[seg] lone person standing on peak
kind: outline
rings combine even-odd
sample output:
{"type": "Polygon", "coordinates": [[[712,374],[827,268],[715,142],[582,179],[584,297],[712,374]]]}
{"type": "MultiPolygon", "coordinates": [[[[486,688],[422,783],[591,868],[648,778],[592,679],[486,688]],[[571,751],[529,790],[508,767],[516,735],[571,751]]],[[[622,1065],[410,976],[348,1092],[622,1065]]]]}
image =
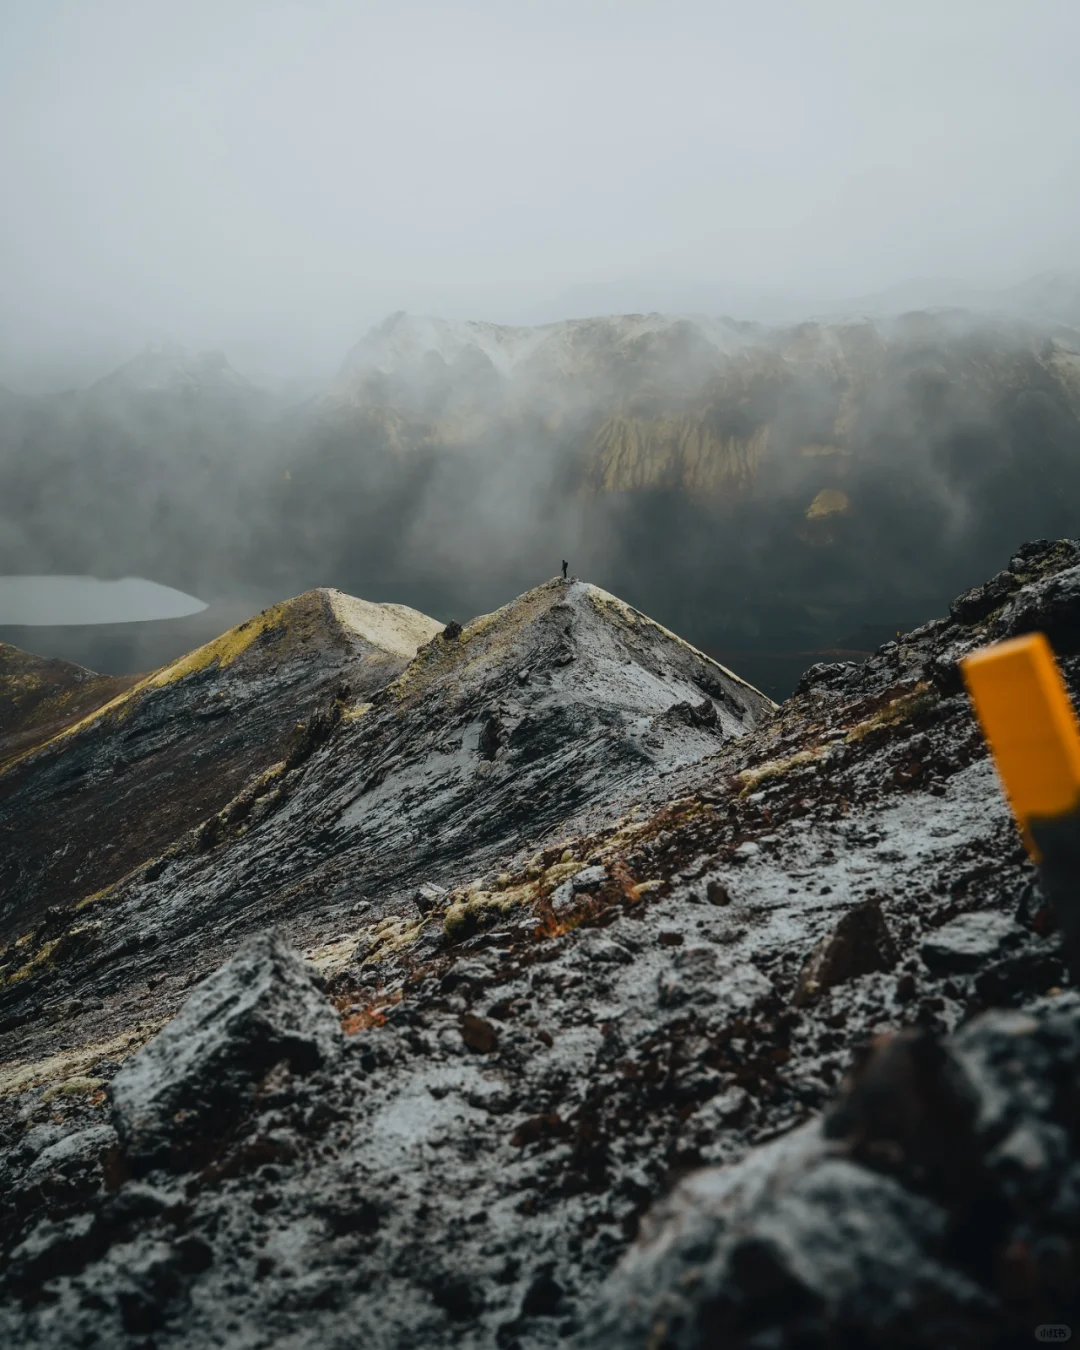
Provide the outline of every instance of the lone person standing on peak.
{"type": "Polygon", "coordinates": [[[564,580],[567,579],[568,564],[565,558],[562,562],[562,576],[564,580]]]}

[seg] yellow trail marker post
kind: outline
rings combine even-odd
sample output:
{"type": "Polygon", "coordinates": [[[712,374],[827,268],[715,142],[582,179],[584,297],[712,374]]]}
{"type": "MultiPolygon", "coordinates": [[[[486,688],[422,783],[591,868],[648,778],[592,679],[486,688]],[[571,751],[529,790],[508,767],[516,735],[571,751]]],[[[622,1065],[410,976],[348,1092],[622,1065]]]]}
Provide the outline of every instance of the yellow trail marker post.
{"type": "Polygon", "coordinates": [[[1061,816],[1080,807],[1080,726],[1049,644],[1043,633],[1035,633],[984,648],[963,659],[962,670],[982,728],[990,747],[1008,799],[1034,859],[1039,862],[1039,852],[1029,834],[1030,819],[1061,816]]]}
{"type": "Polygon", "coordinates": [[[1007,797],[1031,857],[1040,865],[1041,882],[1067,940],[1075,972],[1080,958],[1080,727],[1062,676],[1045,635],[1036,632],[981,649],[961,660],[965,681],[1007,797]]]}

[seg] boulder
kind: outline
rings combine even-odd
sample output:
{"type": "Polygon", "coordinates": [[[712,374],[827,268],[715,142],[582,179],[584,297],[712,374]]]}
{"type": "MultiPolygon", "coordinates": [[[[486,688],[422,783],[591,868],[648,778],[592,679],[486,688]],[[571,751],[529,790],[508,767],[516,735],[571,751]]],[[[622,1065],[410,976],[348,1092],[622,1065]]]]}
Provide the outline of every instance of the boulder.
{"type": "Polygon", "coordinates": [[[1071,1324],[1075,1314],[1075,1283],[1066,1262],[1080,1234],[1080,1204],[1074,1182],[1076,1163],[1074,1096],[1054,1086],[1074,1082],[1080,1063],[1080,1003],[1061,1000],[1061,1011],[1048,1002],[1036,1014],[985,1013],[948,1041],[910,1031],[879,1038],[856,1068],[829,1115],[749,1153],[734,1166],[706,1168],[688,1177],[643,1219],[638,1238],[609,1279],[578,1343],[613,1350],[650,1345],[667,1350],[823,1346],[1007,1345],[1024,1343],[1036,1324],[1071,1324]],[[995,1282],[994,1271],[1013,1271],[1012,1282],[995,1282]]]}
{"type": "Polygon", "coordinates": [[[794,996],[795,1005],[807,1004],[822,991],[874,971],[891,969],[896,963],[897,955],[894,943],[877,901],[869,900],[858,905],[843,915],[832,932],[814,948],[801,970],[794,996]]]}
{"type": "Polygon", "coordinates": [[[124,1066],[112,1084],[114,1122],[132,1169],[138,1172],[159,1163],[182,1169],[213,1155],[215,1147],[251,1109],[256,1088],[271,1067],[285,1061],[295,1075],[309,1073],[337,1057],[343,1040],[337,1018],[320,989],[315,972],[275,934],[263,934],[251,940],[226,964],[196,988],[176,1018],[124,1066]]]}
{"type": "Polygon", "coordinates": [[[973,912],[959,917],[946,924],[924,940],[920,948],[920,955],[930,970],[937,974],[959,974],[979,971],[1025,941],[1027,936],[1026,930],[1007,915],[991,912],[973,912]]]}

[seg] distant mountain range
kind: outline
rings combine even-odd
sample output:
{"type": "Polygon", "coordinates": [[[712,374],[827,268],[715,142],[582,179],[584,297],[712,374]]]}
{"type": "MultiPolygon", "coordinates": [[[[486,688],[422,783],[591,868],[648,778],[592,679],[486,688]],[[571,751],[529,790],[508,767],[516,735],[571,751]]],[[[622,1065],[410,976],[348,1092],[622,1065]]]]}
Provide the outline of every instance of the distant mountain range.
{"type": "Polygon", "coordinates": [[[536,321],[603,313],[621,313],[642,308],[670,313],[703,313],[732,316],[771,325],[792,323],[810,317],[890,316],[921,309],[962,308],[978,312],[1062,322],[1080,326],[1080,272],[1058,270],[1043,272],[1007,287],[988,286],[946,278],[915,278],[873,291],[844,293],[810,285],[799,288],[772,288],[685,281],[610,281],[578,286],[563,291],[535,315],[536,321]]]}
{"type": "MultiPolygon", "coordinates": [[[[243,378],[222,356],[154,346],[83,393],[0,400],[0,570],[146,576],[213,601],[330,585],[446,615],[484,610],[509,586],[525,590],[564,558],[713,651],[809,652],[838,646],[852,629],[913,624],[987,570],[1015,538],[1068,534],[1080,516],[1080,329],[1070,327],[1080,283],[1060,275],[968,300],[969,308],[899,309],[900,294],[865,298],[845,316],[771,325],[730,318],[655,313],[576,318],[530,328],[394,314],[360,340],[321,393],[290,409],[243,378]]],[[[933,283],[922,298],[949,299],[946,286],[933,283]]]]}
{"type": "Polygon", "coordinates": [[[1050,320],[1080,328],[1080,273],[1061,271],[1047,271],[1005,288],[981,288],[953,281],[925,281],[901,285],[849,301],[842,307],[848,310],[882,314],[902,312],[906,310],[945,307],[1039,320],[1050,320]]]}
{"type": "Polygon", "coordinates": [[[149,344],[134,358],[94,384],[90,391],[99,394],[118,394],[124,392],[190,392],[205,396],[213,394],[251,395],[256,387],[235,371],[222,352],[203,352],[192,354],[178,344],[149,344]]]}

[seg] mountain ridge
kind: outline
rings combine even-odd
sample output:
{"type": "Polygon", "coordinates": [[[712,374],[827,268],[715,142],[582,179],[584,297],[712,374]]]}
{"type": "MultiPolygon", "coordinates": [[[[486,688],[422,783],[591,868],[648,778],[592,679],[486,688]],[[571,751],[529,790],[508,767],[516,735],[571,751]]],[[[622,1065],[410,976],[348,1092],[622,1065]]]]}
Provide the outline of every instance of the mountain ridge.
{"type": "Polygon", "coordinates": [[[295,751],[298,729],[344,684],[361,696],[385,684],[442,625],[402,606],[379,607],[323,588],[275,605],[143,679],[122,681],[118,692],[60,728],[45,727],[37,741],[25,742],[0,765],[0,816],[13,836],[0,869],[6,903],[0,911],[0,926],[12,922],[11,894],[20,895],[23,914],[56,902],[68,886],[80,891],[71,901],[106,889],[225,804],[253,777],[258,777],[295,751]],[[74,792],[65,847],[56,851],[47,802],[74,792]]]}
{"type": "MultiPolygon", "coordinates": [[[[509,848],[519,850],[571,819],[610,812],[611,803],[665,773],[703,758],[773,713],[771,701],[691,646],[596,586],[555,578],[463,627],[427,624],[415,656],[366,666],[333,661],[315,683],[306,651],[267,678],[280,659],[271,648],[244,667],[243,652],[257,650],[259,638],[233,629],[212,651],[240,652],[228,668],[251,695],[229,694],[238,711],[211,742],[171,740],[145,763],[184,785],[183,812],[172,811],[162,829],[128,828],[123,866],[113,860],[103,875],[90,844],[76,867],[50,858],[50,840],[28,829],[6,862],[5,895],[21,897],[2,917],[10,938],[48,903],[57,923],[97,935],[88,979],[108,961],[105,950],[145,952],[121,963],[128,970],[102,1016],[91,1021],[112,1028],[165,933],[177,952],[173,971],[203,969],[220,942],[229,946],[276,914],[305,945],[318,945],[344,930],[408,922],[417,885],[445,882],[466,855],[477,865],[509,848]],[[190,766],[202,756],[202,779],[213,769],[213,799],[191,781],[190,766]]],[[[0,773],[0,823],[41,820],[74,769],[89,781],[66,807],[70,831],[80,839],[103,834],[118,806],[114,763],[142,726],[107,715],[98,718],[99,734],[78,733],[0,773]]],[[[182,696],[187,719],[215,714],[224,685],[205,648],[145,684],[155,718],[187,679],[202,694],[182,696]]],[[[20,1004],[31,990],[20,978],[6,993],[20,1004]]],[[[258,619],[273,634],[274,609],[258,619]]]]}
{"type": "Polygon", "coordinates": [[[639,1346],[651,1335],[666,1350],[708,1350],[718,1327],[737,1350],[834,1342],[892,1350],[954,1338],[1005,1350],[1041,1319],[1068,1324],[1077,1303],[1075,1274],[1052,1260],[1015,1279],[1017,1251],[1065,1252],[1080,1236],[1080,1206],[1067,1180],[1077,1163],[1070,1083],[1080,1062],[1080,1010],[1065,950],[1014,825],[962,686],[958,662],[972,649],[1037,628],[1050,637],[1073,696],[1080,690],[1080,540],[1042,540],[1014,549],[1006,567],[935,620],[882,645],[867,661],[815,665],[785,705],[736,714],[741,685],[709,696],[714,716],[745,726],[706,754],[710,714],[677,686],[717,671],[580,583],[547,582],[496,616],[435,636],[405,683],[346,706],[296,766],[293,792],[222,815],[214,830],[81,911],[49,914],[0,956],[0,1329],[13,1347],[157,1344],[193,1350],[219,1335],[308,1347],[476,1347],[639,1346]],[[464,755],[480,792],[506,767],[521,791],[487,805],[529,813],[509,832],[454,814],[427,856],[406,751],[444,754],[418,798],[429,802],[464,755]],[[608,711],[588,732],[609,778],[633,719],[666,686],[651,763],[607,786],[602,809],[579,811],[580,721],[538,740],[538,725],[577,706],[608,711]],[[359,893],[378,833],[372,810],[381,791],[384,827],[398,831],[393,870],[416,863],[395,907],[359,893]],[[536,681],[532,734],[516,740],[511,693],[536,681]],[[298,923],[299,907],[338,892],[320,925],[298,923]],[[245,940],[238,885],[259,916],[245,940]],[[318,894],[303,896],[306,849],[318,894]]]}
{"type": "Polygon", "coordinates": [[[867,457],[865,405],[916,361],[953,384],[952,399],[977,414],[977,401],[994,395],[996,385],[1029,380],[1055,395],[1075,418],[1080,412],[1080,333],[1071,347],[1035,327],[967,313],[914,313],[883,319],[852,317],[764,328],[690,316],[630,315],[574,321],[526,329],[394,315],[359,343],[322,399],[327,409],[393,410],[400,420],[394,437],[400,445],[450,445],[483,433],[484,408],[493,429],[504,417],[511,428],[530,404],[554,426],[588,406],[595,420],[581,431],[591,442],[583,453],[583,479],[595,488],[617,493],[673,485],[690,493],[744,491],[763,473],[782,474],[784,459],[821,455],[867,457]],[[816,408],[798,414],[783,403],[806,401],[799,386],[817,380],[823,388],[816,408]],[[803,429],[792,440],[792,422],[803,429]]]}
{"type": "Polygon", "coordinates": [[[940,313],[774,327],[658,315],[586,320],[529,330],[395,318],[340,378],[334,396],[281,415],[168,394],[106,399],[66,398],[0,414],[0,568],[141,574],[207,596],[296,594],[326,579],[354,594],[392,593],[427,613],[477,613],[516,591],[547,572],[554,556],[572,557],[577,570],[662,618],[707,651],[826,649],[858,622],[926,617],[993,565],[1014,538],[1067,534],[1080,499],[1080,338],[1051,323],[940,313]]]}
{"type": "Polygon", "coordinates": [[[128,393],[161,393],[256,397],[259,392],[253,384],[233,369],[224,353],[219,351],[190,352],[177,342],[146,344],[141,352],[90,385],[86,392],[92,396],[112,396],[128,393]]]}

